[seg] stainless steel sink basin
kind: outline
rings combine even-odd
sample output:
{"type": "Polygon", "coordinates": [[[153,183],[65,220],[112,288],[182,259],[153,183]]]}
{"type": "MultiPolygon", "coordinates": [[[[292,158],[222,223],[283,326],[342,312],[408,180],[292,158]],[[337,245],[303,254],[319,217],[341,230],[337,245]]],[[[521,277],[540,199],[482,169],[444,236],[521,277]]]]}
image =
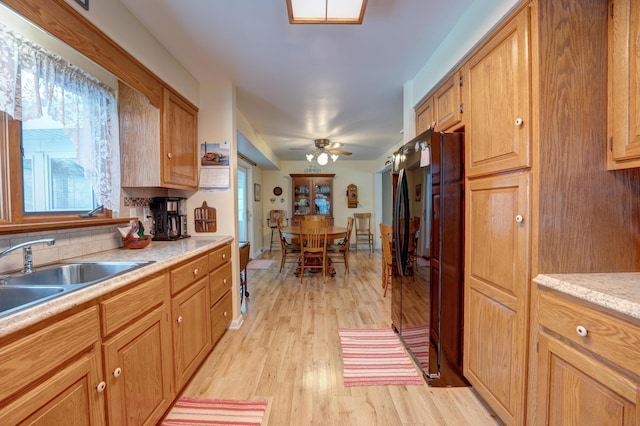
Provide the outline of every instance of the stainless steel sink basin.
{"type": "Polygon", "coordinates": [[[77,262],[61,263],[39,268],[31,274],[21,274],[17,273],[11,276],[3,278],[0,285],[0,317],[8,314],[69,292],[77,290],[117,276],[154,262],[152,261],[101,261],[99,262],[77,262]]]}
{"type": "Polygon", "coordinates": [[[3,315],[15,310],[24,308],[51,298],[64,292],[64,288],[59,286],[0,286],[0,314],[3,315]]]}
{"type": "Polygon", "coordinates": [[[94,283],[111,278],[139,267],[147,264],[150,262],[113,262],[89,262],[61,263],[46,267],[41,268],[30,274],[22,275],[15,275],[5,279],[5,284],[10,285],[81,285],[94,283]]]}

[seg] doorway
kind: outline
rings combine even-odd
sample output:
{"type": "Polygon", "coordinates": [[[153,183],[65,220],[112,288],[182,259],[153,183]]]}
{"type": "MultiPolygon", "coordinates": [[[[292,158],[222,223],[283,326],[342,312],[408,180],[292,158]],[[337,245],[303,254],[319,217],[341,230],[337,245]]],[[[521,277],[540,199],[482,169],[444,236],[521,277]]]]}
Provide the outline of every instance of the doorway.
{"type": "Polygon", "coordinates": [[[249,241],[249,222],[250,216],[249,211],[248,185],[249,169],[239,162],[238,165],[238,205],[237,216],[238,224],[238,241],[249,241]]]}

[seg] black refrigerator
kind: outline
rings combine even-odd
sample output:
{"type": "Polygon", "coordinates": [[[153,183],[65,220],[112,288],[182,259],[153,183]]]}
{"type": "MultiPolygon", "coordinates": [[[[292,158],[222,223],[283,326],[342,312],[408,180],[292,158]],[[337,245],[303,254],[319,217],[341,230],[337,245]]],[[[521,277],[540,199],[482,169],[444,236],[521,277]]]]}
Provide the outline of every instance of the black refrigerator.
{"type": "Polygon", "coordinates": [[[421,369],[430,386],[469,386],[462,373],[463,346],[464,208],[464,134],[459,132],[453,133],[441,133],[428,130],[406,144],[394,154],[393,161],[394,192],[393,235],[394,263],[392,277],[392,326],[409,352],[421,369]],[[416,217],[421,219],[422,241],[429,240],[429,248],[417,253],[425,262],[416,263],[410,249],[416,238],[415,232],[410,232],[410,221],[416,217]]]}

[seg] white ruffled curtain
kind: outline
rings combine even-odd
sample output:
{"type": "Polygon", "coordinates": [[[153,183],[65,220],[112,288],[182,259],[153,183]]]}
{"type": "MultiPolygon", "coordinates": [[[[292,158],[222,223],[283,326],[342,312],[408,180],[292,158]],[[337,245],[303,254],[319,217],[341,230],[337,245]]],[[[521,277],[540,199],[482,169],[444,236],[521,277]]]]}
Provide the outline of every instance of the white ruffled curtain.
{"type": "Polygon", "coordinates": [[[120,159],[118,133],[117,99],[112,90],[89,74],[60,57],[0,25],[0,108],[17,120],[25,121],[42,117],[44,110],[52,118],[61,124],[66,135],[70,138],[76,149],[78,162],[84,169],[85,176],[92,186],[98,203],[117,212],[120,204],[120,159]]]}

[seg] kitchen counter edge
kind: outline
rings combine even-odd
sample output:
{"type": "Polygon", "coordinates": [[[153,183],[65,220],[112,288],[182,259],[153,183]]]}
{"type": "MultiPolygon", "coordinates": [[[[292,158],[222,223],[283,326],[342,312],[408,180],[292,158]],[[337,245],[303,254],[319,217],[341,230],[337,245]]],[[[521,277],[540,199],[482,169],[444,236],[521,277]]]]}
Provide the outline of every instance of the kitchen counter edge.
{"type": "Polygon", "coordinates": [[[126,273],[78,290],[74,291],[0,318],[0,338],[10,335],[50,317],[114,291],[131,283],[178,264],[187,259],[201,253],[205,253],[219,246],[233,242],[233,236],[217,236],[215,237],[191,237],[186,239],[173,241],[153,241],[147,248],[139,250],[131,250],[124,248],[116,249],[65,260],[66,261],[151,261],[155,262],[126,273]]]}
{"type": "Polygon", "coordinates": [[[640,272],[625,272],[623,273],[584,273],[562,274],[540,274],[532,280],[537,284],[583,300],[636,319],[640,319],[640,272]]]}

